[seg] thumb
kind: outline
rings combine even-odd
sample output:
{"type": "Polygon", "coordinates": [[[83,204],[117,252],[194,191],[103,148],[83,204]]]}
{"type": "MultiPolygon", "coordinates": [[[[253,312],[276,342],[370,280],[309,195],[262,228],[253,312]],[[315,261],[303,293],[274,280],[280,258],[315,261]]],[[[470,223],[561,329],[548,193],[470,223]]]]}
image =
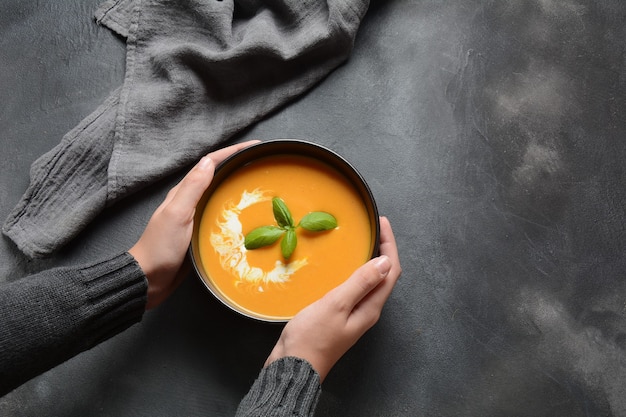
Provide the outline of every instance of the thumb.
{"type": "Polygon", "coordinates": [[[193,209],[196,205],[211,182],[212,181],[215,168],[215,165],[209,156],[204,156],[199,162],[181,181],[178,185],[176,192],[172,200],[172,204],[183,210],[188,209],[193,209]]]}
{"type": "Polygon", "coordinates": [[[368,294],[381,283],[388,274],[391,268],[391,261],[385,254],[369,261],[356,270],[344,283],[337,288],[337,296],[344,300],[349,305],[351,310],[368,294]]]}

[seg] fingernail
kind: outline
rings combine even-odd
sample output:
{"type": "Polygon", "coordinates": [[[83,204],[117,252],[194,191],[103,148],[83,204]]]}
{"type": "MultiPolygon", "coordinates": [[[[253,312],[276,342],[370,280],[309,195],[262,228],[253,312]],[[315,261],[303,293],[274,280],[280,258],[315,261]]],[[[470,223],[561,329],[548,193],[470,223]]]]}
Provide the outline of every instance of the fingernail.
{"type": "Polygon", "coordinates": [[[197,165],[199,169],[204,170],[208,169],[212,164],[213,163],[210,157],[206,156],[199,161],[198,165],[197,165]]]}
{"type": "Polygon", "coordinates": [[[385,255],[381,255],[375,262],[375,266],[379,272],[382,278],[386,277],[388,274],[391,268],[391,262],[389,258],[385,255]]]}

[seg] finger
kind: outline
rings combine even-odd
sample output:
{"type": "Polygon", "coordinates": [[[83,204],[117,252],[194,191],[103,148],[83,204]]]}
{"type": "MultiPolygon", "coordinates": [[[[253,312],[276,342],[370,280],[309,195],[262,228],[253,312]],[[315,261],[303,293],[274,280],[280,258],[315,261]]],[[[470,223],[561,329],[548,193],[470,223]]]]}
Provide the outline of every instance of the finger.
{"type": "Polygon", "coordinates": [[[386,256],[380,256],[369,261],[358,269],[342,284],[334,290],[333,295],[341,304],[346,306],[350,311],[369,293],[380,284],[382,280],[386,277],[391,267],[391,260],[386,256]]]}
{"type": "MultiPolygon", "coordinates": [[[[223,148],[208,154],[200,160],[196,166],[174,187],[168,192],[162,204],[164,206],[170,203],[175,197],[182,184],[185,180],[201,163],[207,157],[211,159],[215,165],[221,163],[225,158],[242,149],[253,144],[260,142],[258,139],[249,141],[223,148]]],[[[187,196],[182,197],[184,198],[191,197],[191,200],[197,202],[201,196],[197,197],[197,201],[195,195],[187,196]]],[[[200,179],[200,184],[197,185],[201,187],[206,183],[200,179]]],[[[184,204],[188,204],[190,201],[181,200],[184,204]]],[[[208,187],[208,183],[203,188],[205,189],[208,187]]]]}
{"type": "Polygon", "coordinates": [[[393,231],[391,225],[389,221],[386,217],[382,216],[380,218],[380,251],[381,255],[389,256],[392,262],[392,268],[400,269],[400,263],[398,251],[396,242],[393,231]]]}
{"type": "Polygon", "coordinates": [[[207,189],[213,177],[215,166],[234,153],[246,147],[259,142],[258,140],[251,140],[214,151],[202,158],[178,184],[169,191],[166,197],[157,210],[162,210],[168,207],[183,211],[189,215],[194,211],[197,204],[205,190],[207,189]]]}
{"type": "Polygon", "coordinates": [[[232,145],[228,147],[223,148],[210,153],[208,155],[215,163],[217,165],[230,156],[236,152],[249,146],[256,143],[261,142],[258,140],[252,140],[232,145]]]}
{"type": "Polygon", "coordinates": [[[392,228],[389,220],[385,217],[380,217],[381,234],[380,243],[380,254],[388,256],[390,258],[392,265],[389,275],[392,281],[391,286],[395,285],[395,281],[399,278],[402,272],[398,249],[392,228]]]}
{"type": "Polygon", "coordinates": [[[385,280],[373,290],[366,295],[361,301],[358,310],[354,312],[357,315],[368,316],[372,314],[379,314],[393,289],[402,272],[395,240],[391,226],[387,218],[381,216],[381,255],[387,256],[391,262],[391,268],[385,280]]]}
{"type": "MultiPolygon", "coordinates": [[[[169,203],[170,207],[177,210],[193,212],[198,202],[206,189],[207,189],[213,178],[215,167],[214,163],[208,156],[204,156],[198,163],[181,181],[175,188],[177,187],[169,203]]],[[[166,200],[170,197],[168,196],[166,200]]]]}
{"type": "Polygon", "coordinates": [[[368,328],[372,326],[378,319],[386,302],[390,295],[394,286],[398,279],[388,275],[384,281],[371,291],[353,308],[352,313],[349,318],[349,321],[360,327],[366,326],[368,328]]]}
{"type": "Polygon", "coordinates": [[[181,183],[179,182],[178,184],[168,191],[164,200],[160,205],[161,207],[165,206],[171,202],[179,188],[181,183]]]}

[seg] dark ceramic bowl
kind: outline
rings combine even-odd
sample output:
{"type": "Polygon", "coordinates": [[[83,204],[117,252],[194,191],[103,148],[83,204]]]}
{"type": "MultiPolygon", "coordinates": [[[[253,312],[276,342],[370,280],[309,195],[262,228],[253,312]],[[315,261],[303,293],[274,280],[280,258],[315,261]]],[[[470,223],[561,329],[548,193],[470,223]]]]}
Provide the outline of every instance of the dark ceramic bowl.
{"type": "Polygon", "coordinates": [[[196,272],[207,289],[221,302],[238,313],[250,318],[267,322],[284,322],[288,320],[271,318],[243,310],[222,295],[210,278],[210,271],[206,270],[200,260],[199,247],[199,227],[205,206],[220,183],[235,171],[247,164],[264,157],[279,155],[298,155],[316,159],[329,165],[341,173],[353,186],[360,196],[368,214],[371,231],[371,238],[370,259],[378,255],[380,226],[377,207],[371,191],[361,174],[345,159],[330,149],[307,141],[288,139],[282,139],[263,142],[250,146],[232,155],[221,163],[216,169],[213,181],[202,197],[197,206],[194,222],[194,228],[190,248],[190,254],[196,272]]]}

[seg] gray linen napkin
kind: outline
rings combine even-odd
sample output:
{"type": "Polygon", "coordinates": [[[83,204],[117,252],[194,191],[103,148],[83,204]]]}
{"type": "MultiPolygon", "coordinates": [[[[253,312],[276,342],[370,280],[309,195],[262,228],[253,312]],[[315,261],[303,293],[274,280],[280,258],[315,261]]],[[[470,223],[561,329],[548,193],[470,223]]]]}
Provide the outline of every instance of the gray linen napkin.
{"type": "Polygon", "coordinates": [[[312,87],[331,71],[348,58],[357,31],[370,0],[250,0],[244,1],[222,0],[107,0],[96,12],[96,20],[127,39],[126,75],[123,85],[103,104],[63,138],[59,145],[33,163],[29,188],[5,222],[3,232],[29,257],[47,256],[68,242],[108,205],[173,172],[192,163],[215,146],[312,87]]]}

